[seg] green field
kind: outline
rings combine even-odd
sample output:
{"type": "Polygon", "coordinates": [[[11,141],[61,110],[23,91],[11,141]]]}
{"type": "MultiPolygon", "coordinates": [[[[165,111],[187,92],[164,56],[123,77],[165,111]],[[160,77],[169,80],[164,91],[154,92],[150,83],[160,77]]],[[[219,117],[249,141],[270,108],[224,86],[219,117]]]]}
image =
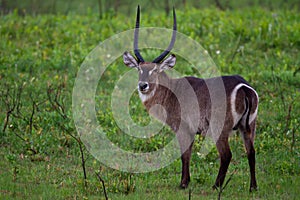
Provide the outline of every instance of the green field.
{"type": "MultiPolygon", "coordinates": [[[[167,167],[154,172],[142,174],[132,174],[110,169],[90,155],[78,137],[72,118],[72,91],[77,73],[86,56],[102,41],[116,34],[134,27],[134,17],[129,18],[122,14],[117,15],[108,13],[100,18],[93,11],[83,15],[44,14],[35,16],[26,15],[20,17],[16,11],[0,17],[0,118],[1,122],[0,139],[0,199],[105,199],[103,186],[96,173],[100,175],[103,180],[109,199],[190,199],[218,199],[218,192],[211,189],[217,174],[219,163],[218,155],[215,147],[205,158],[198,154],[203,138],[197,136],[191,162],[191,182],[188,190],[180,190],[181,163],[179,159],[167,167]],[[86,175],[85,180],[82,164],[83,158],[86,175]]],[[[177,9],[178,31],[187,35],[201,44],[209,53],[223,75],[240,74],[256,89],[260,97],[257,131],[255,146],[257,154],[257,173],[258,191],[249,194],[249,172],[248,163],[241,138],[236,134],[231,137],[230,141],[233,157],[228,173],[227,179],[232,175],[228,185],[221,194],[222,199],[299,199],[300,177],[300,15],[297,10],[269,10],[258,8],[221,11],[215,8],[197,9],[177,9]]],[[[164,128],[158,136],[145,140],[128,138],[118,127],[113,117],[110,105],[115,82],[129,69],[124,66],[121,57],[108,67],[102,78],[96,93],[96,107],[98,120],[110,139],[120,146],[139,152],[152,151],[162,147],[172,135],[168,128],[164,128]]],[[[162,13],[152,15],[148,12],[142,14],[142,27],[171,27],[172,18],[162,13]]],[[[135,92],[130,101],[130,113],[136,122],[144,125],[149,122],[149,118],[135,92]]],[[[180,58],[175,68],[183,75],[199,75],[180,58]]],[[[154,50],[145,50],[144,58],[151,60],[154,50]]]]}

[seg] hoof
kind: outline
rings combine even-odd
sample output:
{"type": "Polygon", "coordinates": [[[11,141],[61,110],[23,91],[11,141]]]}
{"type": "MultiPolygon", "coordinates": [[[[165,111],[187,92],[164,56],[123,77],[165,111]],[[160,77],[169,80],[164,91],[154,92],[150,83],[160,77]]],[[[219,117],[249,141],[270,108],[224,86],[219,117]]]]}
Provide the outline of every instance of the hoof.
{"type": "Polygon", "coordinates": [[[212,188],[213,190],[217,190],[219,187],[217,185],[213,185],[212,188]]]}
{"type": "Polygon", "coordinates": [[[251,186],[249,190],[249,192],[252,192],[257,191],[257,186],[251,186]]]}
{"type": "Polygon", "coordinates": [[[180,185],[180,189],[187,189],[188,187],[188,183],[181,183],[180,185]]]}

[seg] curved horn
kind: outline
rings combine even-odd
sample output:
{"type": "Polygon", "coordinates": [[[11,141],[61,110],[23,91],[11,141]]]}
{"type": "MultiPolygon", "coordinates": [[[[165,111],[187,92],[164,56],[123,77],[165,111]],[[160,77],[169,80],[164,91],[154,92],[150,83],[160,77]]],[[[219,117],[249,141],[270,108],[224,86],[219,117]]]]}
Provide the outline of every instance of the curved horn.
{"type": "Polygon", "coordinates": [[[138,38],[139,32],[140,16],[140,7],[138,4],[137,13],[136,22],[136,26],[134,32],[134,53],[137,59],[138,63],[143,62],[144,62],[144,60],[142,56],[140,54],[138,48],[138,38]]]}
{"type": "Polygon", "coordinates": [[[175,9],[173,6],[173,29],[172,38],[170,43],[167,49],[159,56],[154,60],[153,59],[153,63],[159,63],[166,57],[173,47],[176,39],[176,32],[177,28],[176,17],[175,9]]]}

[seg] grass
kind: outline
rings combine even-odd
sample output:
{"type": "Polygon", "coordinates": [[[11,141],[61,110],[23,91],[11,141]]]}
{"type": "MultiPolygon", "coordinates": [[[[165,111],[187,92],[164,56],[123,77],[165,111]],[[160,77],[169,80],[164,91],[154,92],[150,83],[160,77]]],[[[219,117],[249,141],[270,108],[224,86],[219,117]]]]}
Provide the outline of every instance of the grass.
{"type": "MultiPolygon", "coordinates": [[[[95,173],[99,173],[104,181],[109,199],[188,199],[190,191],[192,199],[217,199],[219,193],[211,189],[215,179],[219,165],[219,159],[215,148],[204,158],[199,153],[202,138],[196,138],[191,167],[192,180],[188,190],[182,190],[178,188],[181,172],[181,162],[177,160],[169,166],[154,172],[143,174],[133,174],[117,171],[104,166],[92,157],[87,150],[83,147],[87,177],[85,182],[82,170],[81,154],[78,143],[75,139],[77,135],[72,119],[71,96],[76,74],[84,58],[98,43],[115,34],[133,27],[133,20],[121,15],[107,16],[100,20],[91,13],[87,15],[45,15],[20,17],[15,13],[1,17],[0,66],[0,117],[2,124],[0,135],[0,199],[104,199],[103,188],[95,173]],[[5,128],[7,114],[9,113],[9,119],[5,128]]],[[[222,199],[297,199],[300,182],[299,119],[300,77],[299,65],[300,33],[299,14],[295,11],[280,10],[270,11],[259,9],[247,9],[240,11],[227,11],[223,12],[213,9],[192,9],[188,12],[177,11],[179,31],[200,42],[213,58],[223,74],[241,74],[256,88],[260,97],[260,103],[257,134],[255,144],[257,155],[257,178],[259,190],[249,194],[249,172],[247,160],[240,136],[235,135],[231,137],[230,142],[233,155],[227,178],[232,174],[232,178],[222,195],[222,199]]],[[[119,57],[105,72],[98,89],[96,98],[98,119],[110,138],[121,146],[136,151],[149,151],[162,147],[171,135],[169,128],[164,128],[160,135],[147,140],[129,138],[118,127],[114,121],[110,106],[110,95],[119,76],[128,71],[119,57]]],[[[137,123],[148,124],[149,118],[135,93],[130,100],[130,112],[137,123]]],[[[150,16],[143,14],[143,27],[156,26],[169,27],[169,18],[161,15],[150,16]]],[[[175,67],[182,75],[195,75],[195,71],[179,62],[175,67]]]]}
{"type": "MultiPolygon", "coordinates": [[[[92,168],[89,168],[90,176],[89,178],[88,189],[84,190],[82,182],[81,170],[79,163],[74,162],[75,158],[62,156],[59,158],[54,158],[47,161],[34,161],[19,158],[16,164],[17,168],[17,172],[15,180],[12,164],[5,159],[1,163],[1,198],[6,199],[68,199],[81,198],[96,199],[103,198],[102,188],[92,173],[92,168]]],[[[192,169],[192,181],[188,190],[183,190],[179,189],[178,184],[180,180],[180,162],[178,161],[166,168],[159,171],[146,174],[142,174],[132,175],[131,185],[127,185],[129,181],[129,175],[120,173],[113,170],[106,169],[101,172],[103,177],[109,177],[112,179],[106,181],[108,189],[108,196],[112,199],[139,199],[143,198],[152,199],[188,199],[190,188],[193,199],[213,199],[217,198],[217,192],[210,189],[213,183],[217,172],[217,163],[197,162],[193,158],[192,169]],[[127,187],[131,187],[130,191],[127,187]]],[[[238,159],[234,158],[228,173],[230,174],[236,169],[237,171],[222,196],[225,199],[243,199],[247,198],[260,199],[298,199],[299,175],[284,174],[279,170],[268,169],[271,161],[258,154],[257,159],[258,167],[257,174],[259,186],[259,191],[252,193],[248,192],[249,182],[248,172],[246,157],[238,159]]],[[[291,155],[286,156],[291,158],[291,155]]]]}

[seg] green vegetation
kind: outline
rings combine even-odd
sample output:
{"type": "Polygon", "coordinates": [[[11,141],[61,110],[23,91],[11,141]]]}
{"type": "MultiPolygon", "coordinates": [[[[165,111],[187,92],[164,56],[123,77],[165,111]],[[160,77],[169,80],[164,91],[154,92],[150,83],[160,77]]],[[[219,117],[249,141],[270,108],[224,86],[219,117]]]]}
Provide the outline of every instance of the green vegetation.
{"type": "MultiPolygon", "coordinates": [[[[181,172],[180,159],[161,170],[145,174],[130,174],[113,170],[104,166],[89,154],[78,138],[72,119],[71,100],[72,90],[77,71],[85,57],[100,42],[117,33],[133,28],[134,18],[128,18],[121,14],[116,15],[108,13],[100,20],[93,11],[85,15],[56,15],[46,14],[35,16],[19,16],[16,12],[0,17],[0,116],[1,122],[0,139],[0,199],[104,199],[103,187],[96,174],[102,177],[109,199],[188,199],[190,191],[192,199],[217,199],[219,193],[211,189],[215,179],[219,165],[216,148],[204,158],[197,154],[201,146],[201,137],[196,138],[191,167],[192,178],[190,190],[182,190],[178,188],[181,172]],[[85,161],[86,180],[82,166],[82,154],[85,161]]],[[[199,10],[190,8],[186,11],[177,10],[179,31],[198,41],[211,55],[223,74],[239,74],[245,77],[259,93],[260,101],[257,135],[255,143],[257,154],[257,178],[259,191],[249,194],[249,174],[248,163],[240,137],[234,134],[230,140],[233,156],[227,178],[232,174],[232,179],[222,194],[222,198],[231,199],[299,199],[300,177],[300,61],[300,14],[295,10],[285,10],[267,11],[263,9],[248,9],[229,11],[222,11],[212,8],[199,10]]],[[[137,151],[150,151],[161,147],[171,134],[167,128],[163,129],[161,135],[147,140],[129,140],[116,125],[111,112],[110,103],[110,95],[118,78],[128,70],[118,58],[103,75],[96,97],[98,120],[107,132],[109,137],[125,147],[137,151]],[[126,147],[128,141],[133,143],[126,147]]],[[[163,14],[151,15],[143,12],[143,27],[155,26],[170,27],[171,19],[163,14]]],[[[135,93],[130,102],[132,118],[139,123],[146,124],[149,119],[135,93]]],[[[183,74],[194,75],[193,69],[178,63],[175,68],[183,74]]]]}
{"type": "Polygon", "coordinates": [[[202,1],[194,0],[160,0],[162,1],[152,0],[147,1],[139,0],[134,1],[128,0],[116,0],[112,1],[108,0],[64,0],[66,1],[58,0],[49,0],[45,1],[39,0],[16,0],[12,1],[6,0],[0,0],[0,11],[6,13],[18,9],[18,12],[23,15],[30,14],[36,15],[45,13],[62,14],[76,13],[77,14],[85,14],[91,11],[101,15],[108,12],[115,14],[121,13],[126,15],[135,14],[135,12],[132,8],[139,4],[143,7],[143,13],[147,12],[152,14],[156,12],[164,13],[163,12],[169,13],[173,5],[178,9],[188,9],[191,7],[198,8],[217,7],[222,10],[233,10],[242,9],[250,7],[261,7],[268,10],[285,9],[300,9],[300,4],[298,0],[241,0],[237,1],[229,0],[200,0],[202,1]]]}

